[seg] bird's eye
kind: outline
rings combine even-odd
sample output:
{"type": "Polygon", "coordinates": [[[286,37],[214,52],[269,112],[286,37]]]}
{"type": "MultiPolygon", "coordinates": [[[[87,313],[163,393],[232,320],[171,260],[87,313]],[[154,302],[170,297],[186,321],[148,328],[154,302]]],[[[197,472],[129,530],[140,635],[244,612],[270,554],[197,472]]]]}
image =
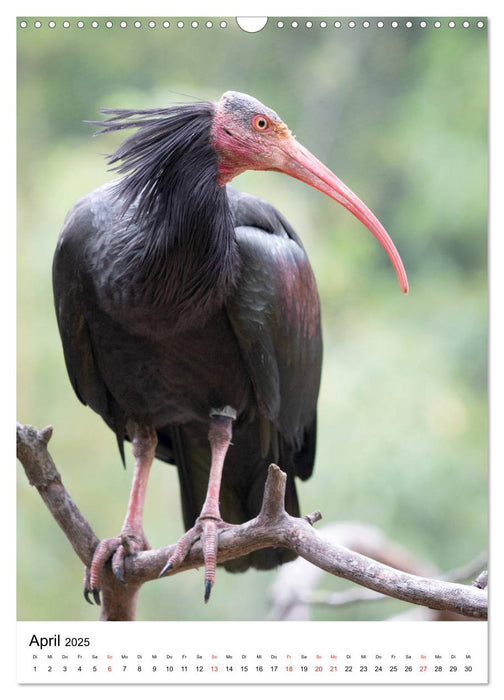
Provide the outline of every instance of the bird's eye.
{"type": "Polygon", "coordinates": [[[253,118],[252,123],[254,128],[259,131],[264,131],[268,129],[269,125],[269,123],[266,117],[262,115],[257,115],[253,118]]]}

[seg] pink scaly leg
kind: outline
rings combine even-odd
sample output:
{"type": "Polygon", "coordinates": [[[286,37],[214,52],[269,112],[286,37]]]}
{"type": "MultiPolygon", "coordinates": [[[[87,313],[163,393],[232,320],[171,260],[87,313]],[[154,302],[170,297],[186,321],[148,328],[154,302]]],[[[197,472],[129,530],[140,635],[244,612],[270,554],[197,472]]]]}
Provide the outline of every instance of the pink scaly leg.
{"type": "Polygon", "coordinates": [[[135,460],[135,466],[131,490],[125,519],[119,536],[102,540],[95,549],[91,565],[85,572],[84,587],[84,596],[89,603],[89,593],[91,592],[96,603],[100,604],[99,589],[99,580],[100,574],[107,560],[112,556],[112,569],[118,579],[123,583],[124,559],[128,554],[150,548],[143,531],[143,513],[147,484],[157,444],[157,434],[155,430],[146,426],[134,424],[130,432],[135,460]]]}
{"type": "Polygon", "coordinates": [[[169,570],[174,568],[184,560],[194,542],[201,538],[205,564],[205,602],[208,602],[215,579],[218,545],[218,532],[231,526],[222,520],[219,507],[219,498],[223,467],[225,458],[232,436],[232,422],[237,415],[232,408],[227,407],[221,411],[212,411],[208,436],[211,449],[211,465],[206,497],[200,514],[193,527],[180,538],[173,554],[159,575],[161,577],[169,570]]]}

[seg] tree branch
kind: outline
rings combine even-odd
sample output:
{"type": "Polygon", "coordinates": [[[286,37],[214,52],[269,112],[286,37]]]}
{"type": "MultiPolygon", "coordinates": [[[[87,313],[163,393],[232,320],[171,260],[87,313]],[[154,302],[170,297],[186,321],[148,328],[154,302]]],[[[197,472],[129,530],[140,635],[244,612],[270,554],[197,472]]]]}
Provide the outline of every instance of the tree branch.
{"type": "MultiPolygon", "coordinates": [[[[227,561],[265,547],[282,547],[290,549],[323,570],[394,598],[440,610],[447,610],[478,619],[487,619],[487,592],[478,587],[451,583],[409,574],[323,539],[311,525],[321,517],[318,512],[304,518],[294,518],[286,513],[284,506],[286,475],[275,465],[271,465],[268,472],[261,511],[257,517],[243,524],[231,527],[220,534],[219,541],[218,562],[227,561]]],[[[17,431],[18,457],[24,467],[30,483],[36,487],[51,513],[84,564],[89,567],[98,538],[67,492],[47,448],[52,432],[50,427],[41,430],[18,424],[17,431]]],[[[134,620],[138,592],[144,583],[158,578],[159,572],[173,552],[175,544],[158,549],[140,552],[126,558],[124,574],[125,584],[121,584],[107,566],[99,582],[103,596],[101,620],[134,620]]],[[[201,543],[197,541],[182,564],[166,575],[175,575],[185,570],[201,566],[203,562],[201,543]]]]}
{"type": "MultiPolygon", "coordinates": [[[[273,602],[269,618],[276,620],[309,620],[311,606],[346,607],[357,603],[388,600],[389,596],[360,586],[351,585],[347,589],[336,592],[316,588],[323,575],[323,571],[300,558],[281,568],[272,589],[273,602]]],[[[413,559],[409,553],[392,542],[378,529],[358,522],[334,522],[322,528],[319,533],[335,544],[342,545],[392,567],[414,574],[445,581],[460,582],[473,578],[487,563],[487,554],[483,552],[466,564],[440,575],[430,562],[413,559]]],[[[421,609],[424,619],[464,619],[456,613],[431,609],[425,607],[421,609]]],[[[421,612],[419,608],[400,615],[406,617],[413,613],[417,619],[421,612]]]]}

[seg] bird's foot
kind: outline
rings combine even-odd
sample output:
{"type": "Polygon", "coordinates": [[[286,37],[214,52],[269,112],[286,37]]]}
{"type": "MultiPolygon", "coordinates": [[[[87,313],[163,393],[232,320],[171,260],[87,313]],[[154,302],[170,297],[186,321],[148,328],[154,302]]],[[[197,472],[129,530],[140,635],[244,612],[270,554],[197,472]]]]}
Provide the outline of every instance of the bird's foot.
{"type": "Polygon", "coordinates": [[[126,557],[137,552],[151,549],[143,533],[134,533],[130,531],[124,531],[117,537],[102,540],[97,546],[94,552],[92,562],[90,567],[86,567],[84,578],[84,596],[87,602],[91,604],[90,593],[95,603],[100,605],[100,588],[99,583],[100,575],[107,561],[112,557],[111,564],[112,571],[120,582],[124,584],[124,562],[126,557]]]}
{"type": "Polygon", "coordinates": [[[182,536],[177,543],[174,552],[158,576],[162,577],[166,572],[175,568],[183,562],[190,550],[193,544],[200,538],[201,540],[205,564],[205,590],[204,597],[205,603],[209,601],[211,590],[215,581],[215,574],[216,570],[219,532],[233,526],[216,517],[200,516],[196,521],[195,525],[182,536]]]}

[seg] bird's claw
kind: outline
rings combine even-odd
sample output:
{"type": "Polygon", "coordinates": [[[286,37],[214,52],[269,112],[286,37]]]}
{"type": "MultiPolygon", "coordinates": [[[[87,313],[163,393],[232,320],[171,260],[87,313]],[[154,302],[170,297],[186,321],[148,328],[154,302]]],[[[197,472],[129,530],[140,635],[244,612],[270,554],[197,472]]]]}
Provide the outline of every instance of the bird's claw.
{"type": "Polygon", "coordinates": [[[98,605],[101,605],[100,594],[99,589],[91,586],[90,579],[90,567],[86,567],[84,575],[84,585],[83,594],[86,601],[91,605],[93,605],[93,601],[98,605]],[[90,599],[90,593],[93,598],[93,600],[90,599]]]}
{"type": "Polygon", "coordinates": [[[120,536],[103,540],[99,543],[94,552],[92,562],[90,567],[86,567],[84,579],[84,598],[90,604],[94,604],[90,597],[91,594],[96,605],[101,605],[99,580],[101,572],[108,560],[112,557],[111,562],[111,568],[116,578],[123,584],[125,583],[124,572],[124,562],[126,557],[138,551],[140,551],[150,548],[143,533],[139,535],[128,533],[121,533],[120,536]]]}
{"type": "Polygon", "coordinates": [[[214,581],[213,581],[209,579],[205,579],[205,587],[204,602],[207,603],[210,597],[212,586],[213,588],[214,581]]]}
{"type": "Polygon", "coordinates": [[[85,569],[83,594],[86,601],[91,605],[93,605],[93,602],[90,598],[90,593],[92,596],[94,601],[97,605],[101,605],[100,595],[100,591],[96,588],[92,588],[90,582],[90,568],[86,567],[85,569]]]}
{"type": "Polygon", "coordinates": [[[160,572],[158,577],[162,577],[165,573],[174,568],[184,561],[192,546],[201,536],[201,528],[194,526],[179,539],[176,545],[174,552],[166,564],[160,572]]]}
{"type": "Polygon", "coordinates": [[[232,526],[220,519],[204,517],[200,516],[193,527],[184,534],[177,543],[174,552],[157,577],[161,577],[181,564],[188,554],[193,544],[199,539],[201,540],[205,564],[205,583],[204,602],[208,602],[215,579],[218,545],[218,536],[219,532],[232,526]]]}

